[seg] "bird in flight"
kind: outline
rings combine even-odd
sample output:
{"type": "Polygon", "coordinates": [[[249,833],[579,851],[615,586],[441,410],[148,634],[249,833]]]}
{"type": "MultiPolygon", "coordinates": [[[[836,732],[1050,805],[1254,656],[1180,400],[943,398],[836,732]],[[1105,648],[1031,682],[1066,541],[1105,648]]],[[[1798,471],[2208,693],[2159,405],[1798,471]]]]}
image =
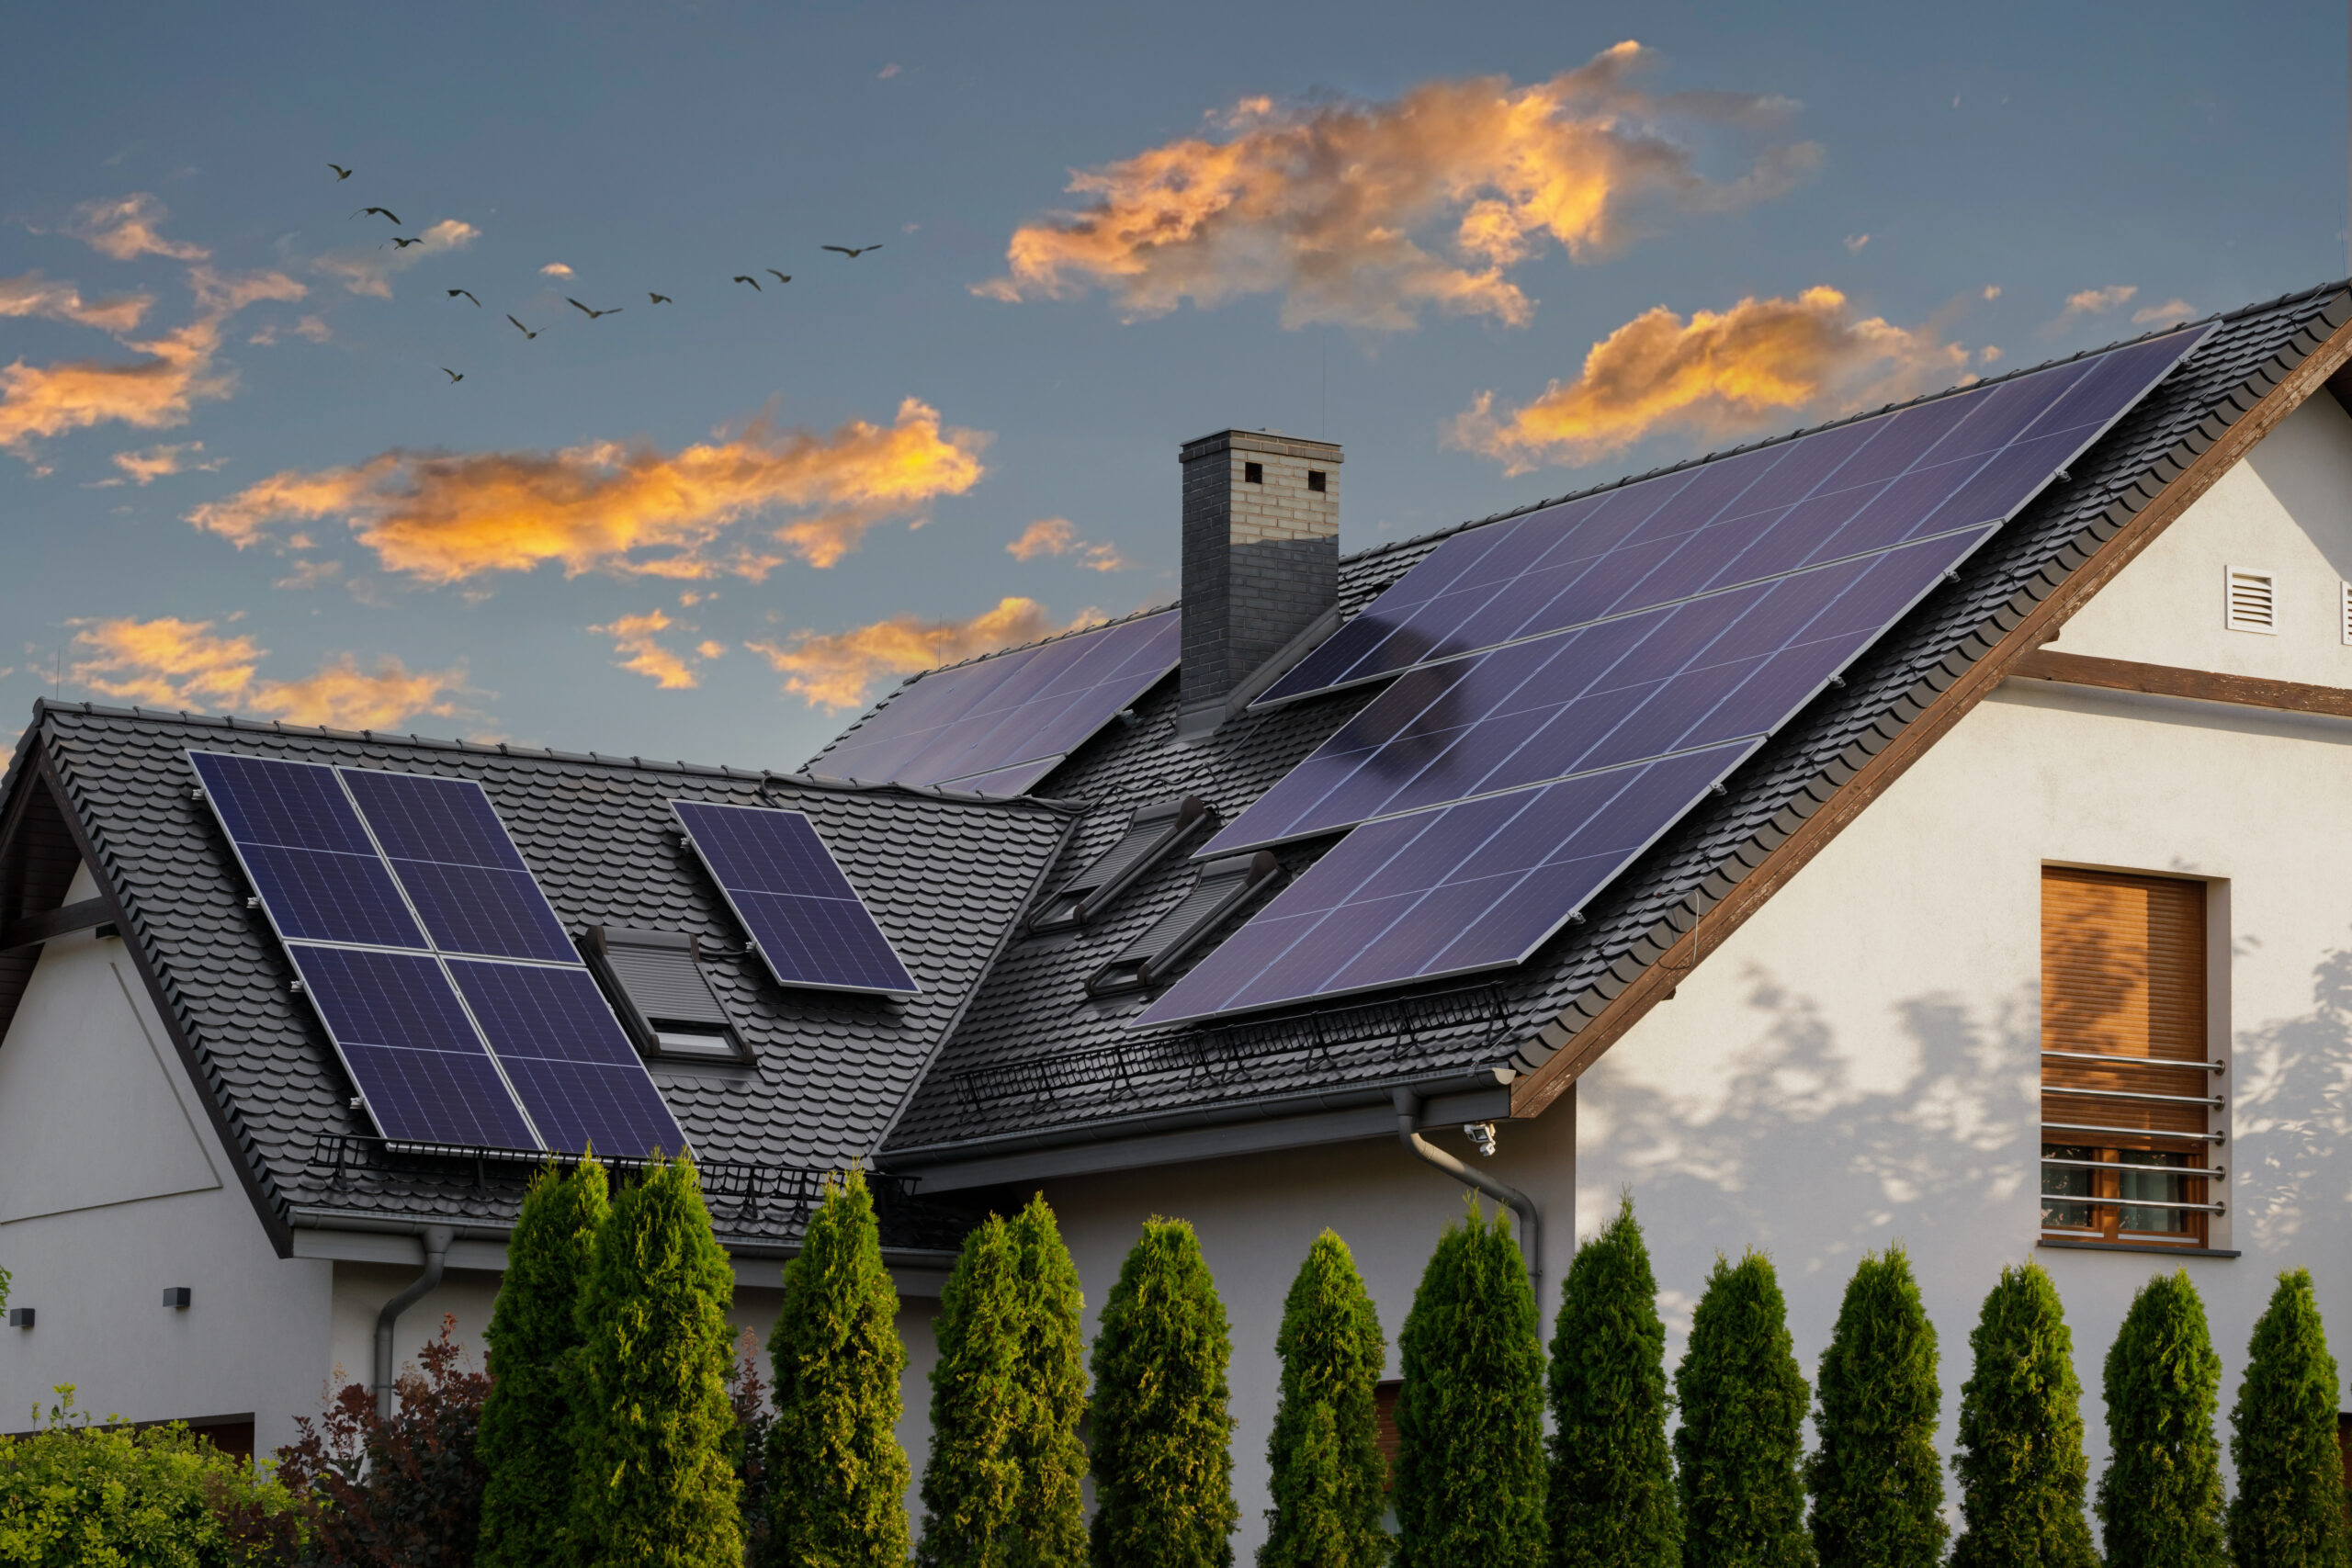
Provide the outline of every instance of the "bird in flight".
{"type": "Polygon", "coordinates": [[[446,367],[442,367],[445,374],[448,376],[452,385],[461,381],[464,378],[462,374],[456,372],[446,367]]]}
{"type": "Polygon", "coordinates": [[[534,340],[538,333],[527,328],[509,313],[505,318],[520,331],[524,333],[526,340],[534,340]]]}
{"type": "Polygon", "coordinates": [[[830,244],[820,247],[823,250],[839,253],[854,259],[866,252],[882,248],[881,243],[877,243],[854,248],[830,244]]]}
{"type": "Polygon", "coordinates": [[[791,276],[773,268],[764,268],[770,275],[775,276],[782,283],[788,284],[791,280],[791,276]]]}
{"type": "Polygon", "coordinates": [[[388,209],[378,207],[366,207],[351,215],[352,219],[366,214],[373,214],[384,216],[397,226],[402,226],[398,217],[388,209]]]}
{"type": "Polygon", "coordinates": [[[411,245],[422,243],[421,238],[404,238],[396,236],[390,243],[397,249],[404,249],[411,245]]]}
{"type": "Polygon", "coordinates": [[[447,291],[448,297],[453,298],[462,295],[479,308],[481,302],[468,290],[463,288],[451,288],[447,291]]]}
{"type": "Polygon", "coordinates": [[[650,303],[664,303],[674,302],[671,297],[655,292],[648,291],[650,303]]]}
{"type": "Polygon", "coordinates": [[[339,182],[350,178],[353,171],[330,162],[328,166],[337,174],[339,182]]]}
{"type": "Polygon", "coordinates": [[[576,299],[567,297],[567,301],[588,315],[592,321],[605,314],[619,313],[623,308],[614,308],[607,310],[595,310],[586,306],[576,299]]]}
{"type": "Polygon", "coordinates": [[[755,291],[764,291],[753,277],[738,274],[732,280],[739,283],[747,284],[754,288],[755,291]]]}

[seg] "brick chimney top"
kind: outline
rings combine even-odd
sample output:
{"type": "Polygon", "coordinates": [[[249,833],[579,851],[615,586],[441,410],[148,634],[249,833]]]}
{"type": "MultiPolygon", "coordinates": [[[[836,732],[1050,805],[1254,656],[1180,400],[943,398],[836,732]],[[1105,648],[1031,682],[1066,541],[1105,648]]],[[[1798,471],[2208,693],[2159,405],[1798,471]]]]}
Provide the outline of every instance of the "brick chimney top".
{"type": "Polygon", "coordinates": [[[1186,444],[1179,450],[1182,479],[1182,644],[1179,735],[1198,735],[1213,729],[1281,671],[1265,667],[1297,643],[1319,640],[1336,619],[1340,445],[1269,432],[1226,429],[1186,444]]]}

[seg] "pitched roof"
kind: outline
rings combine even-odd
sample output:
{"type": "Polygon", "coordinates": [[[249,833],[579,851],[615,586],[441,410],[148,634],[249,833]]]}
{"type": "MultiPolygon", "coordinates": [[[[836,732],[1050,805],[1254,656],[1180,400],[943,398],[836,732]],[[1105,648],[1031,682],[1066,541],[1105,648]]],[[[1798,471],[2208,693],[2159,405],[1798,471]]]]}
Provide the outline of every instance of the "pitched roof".
{"type": "MultiPolygon", "coordinates": [[[[2088,567],[2132,520],[2352,317],[2352,297],[2333,284],[2224,315],[2203,344],[2080,459],[1792,720],[1526,964],[1487,978],[1404,987],[1350,1006],[1293,1009],[1220,1026],[1138,1031],[1127,1027],[1142,998],[1088,998],[1083,977],[1181,898],[1193,874],[1179,858],[1160,864],[1088,931],[1017,941],[998,962],[889,1139],[894,1168],[1254,1115],[1265,1116],[1383,1100],[1392,1084],[1513,1083],[1515,1107],[1531,1114],[1629,1021],[1612,1005],[1664,955],[1692,961],[1689,933],[1917,718],[1954,705],[1938,701],[2070,579],[2088,567]]],[[[1238,717],[1195,743],[1174,740],[1175,683],[1166,682],[1136,708],[1140,723],[1100,736],[1039,787],[1093,804],[1053,874],[1058,881],[1114,841],[1133,806],[1175,794],[1200,794],[1229,819],[1374,697],[1378,688],[1346,691],[1238,717]]],[[[1343,559],[1340,609],[1349,617],[1453,534],[1556,503],[1554,499],[1343,559]]],[[[1329,847],[1328,840],[1281,849],[1284,868],[1296,875],[1329,847]]]]}

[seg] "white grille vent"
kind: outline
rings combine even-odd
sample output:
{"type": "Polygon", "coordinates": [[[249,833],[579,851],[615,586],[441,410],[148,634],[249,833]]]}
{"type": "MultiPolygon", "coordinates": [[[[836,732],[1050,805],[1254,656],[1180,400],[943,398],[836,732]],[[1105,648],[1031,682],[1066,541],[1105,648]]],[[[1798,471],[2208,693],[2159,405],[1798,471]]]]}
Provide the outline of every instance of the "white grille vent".
{"type": "Polygon", "coordinates": [[[2226,571],[2225,623],[2228,629],[2270,635],[2277,634],[2275,573],[2230,567],[2226,571]]]}
{"type": "Polygon", "coordinates": [[[2340,634],[2343,645],[2352,646],[2352,581],[2340,582],[2341,600],[2340,634]]]}

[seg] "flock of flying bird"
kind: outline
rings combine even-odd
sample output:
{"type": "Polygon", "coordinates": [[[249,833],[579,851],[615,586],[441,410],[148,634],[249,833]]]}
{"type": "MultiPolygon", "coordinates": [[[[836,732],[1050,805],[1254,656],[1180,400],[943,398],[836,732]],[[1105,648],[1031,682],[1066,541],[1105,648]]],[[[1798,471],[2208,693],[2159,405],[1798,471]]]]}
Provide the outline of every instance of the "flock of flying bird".
{"type": "MultiPolygon", "coordinates": [[[[625,306],[600,310],[587,306],[576,299],[566,297],[566,301],[593,321],[606,315],[621,313],[625,306]]],[[[820,250],[840,254],[853,260],[881,246],[879,243],[857,247],[826,244],[820,250]]],[[[382,206],[366,206],[350,215],[353,220],[365,215],[382,216],[397,228],[403,225],[397,215],[382,206]]],[[[482,304],[468,288],[453,288],[446,290],[447,298],[464,297],[479,310],[482,304]]],[[[540,335],[508,312],[504,318],[529,341],[540,335]]],[[[424,242],[421,237],[394,236],[389,243],[399,251],[424,242]]],[[[759,292],[765,292],[755,276],[736,274],[730,281],[750,286],[759,292]]],[[[338,184],[350,178],[354,171],[331,162],[327,164],[336,175],[338,184]]],[[[761,269],[782,284],[790,284],[793,276],[773,267],[761,269]]],[[[674,303],[671,296],[648,290],[650,305],[674,303]]],[[[443,369],[452,386],[465,379],[464,375],[444,366],[443,369]]]]}

